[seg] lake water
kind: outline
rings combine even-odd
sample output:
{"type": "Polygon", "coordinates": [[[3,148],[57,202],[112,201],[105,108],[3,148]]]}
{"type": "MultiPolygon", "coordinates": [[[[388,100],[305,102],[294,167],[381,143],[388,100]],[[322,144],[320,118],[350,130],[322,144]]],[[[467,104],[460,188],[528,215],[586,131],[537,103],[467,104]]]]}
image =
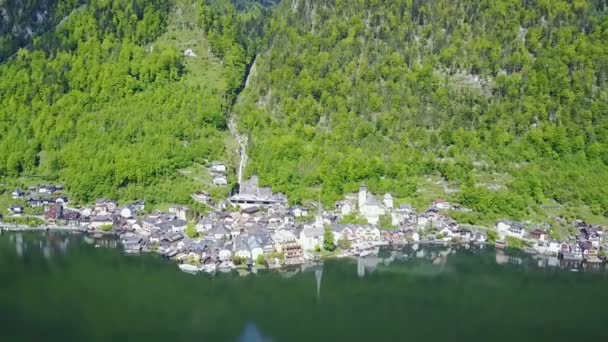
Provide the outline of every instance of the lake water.
{"type": "Polygon", "coordinates": [[[596,341],[607,341],[608,278],[605,266],[585,267],[574,264],[555,266],[556,260],[538,260],[526,255],[508,254],[489,248],[407,247],[401,252],[383,251],[377,259],[330,261],[318,266],[294,269],[289,272],[266,272],[242,277],[237,274],[220,274],[212,276],[182,274],[174,264],[153,256],[125,256],[119,249],[96,247],[79,236],[60,234],[4,234],[0,238],[0,341],[400,341],[572,341],[587,338],[596,341]],[[569,271],[574,267],[581,267],[579,272],[569,271]]]}

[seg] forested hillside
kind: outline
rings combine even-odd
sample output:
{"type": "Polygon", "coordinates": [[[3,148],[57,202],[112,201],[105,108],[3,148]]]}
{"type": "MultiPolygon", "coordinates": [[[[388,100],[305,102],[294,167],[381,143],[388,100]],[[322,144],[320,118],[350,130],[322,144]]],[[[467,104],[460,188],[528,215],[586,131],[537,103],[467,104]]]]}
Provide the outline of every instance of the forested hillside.
{"type": "Polygon", "coordinates": [[[589,205],[594,213],[608,215],[608,77],[608,8],[606,0],[544,1],[496,0],[390,0],[284,0],[276,9],[248,85],[235,109],[243,127],[252,135],[251,172],[258,172],[261,181],[289,194],[295,201],[313,197],[320,188],[325,202],[330,203],[365,181],[374,191],[390,192],[405,200],[420,198],[419,183],[428,175],[439,175],[460,191],[450,196],[481,215],[468,220],[501,216],[524,217],[542,203],[555,201],[572,205],[589,205]],[[478,184],[483,175],[508,175],[503,187],[488,188],[478,184]]]}
{"type": "Polygon", "coordinates": [[[60,1],[56,0],[4,0],[0,2],[0,63],[8,57],[14,54],[19,47],[23,47],[29,43],[37,36],[51,30],[64,18],[83,1],[79,0],[64,0],[60,1]]]}
{"type": "Polygon", "coordinates": [[[222,8],[232,9],[234,13],[222,17],[232,29],[239,17],[229,2],[200,3],[193,1],[146,0],[126,1],[91,0],[88,4],[28,49],[22,49],[15,58],[0,67],[0,177],[9,178],[36,176],[48,181],[63,181],[74,200],[89,201],[100,196],[124,199],[144,198],[153,201],[186,201],[197,185],[176,171],[197,163],[228,157],[225,113],[236,89],[240,87],[248,62],[244,46],[236,40],[236,33],[222,32],[211,38],[213,47],[222,46],[213,50],[206,38],[204,26],[215,27],[208,15],[222,8]],[[197,57],[185,57],[182,51],[193,47],[197,57]]]}

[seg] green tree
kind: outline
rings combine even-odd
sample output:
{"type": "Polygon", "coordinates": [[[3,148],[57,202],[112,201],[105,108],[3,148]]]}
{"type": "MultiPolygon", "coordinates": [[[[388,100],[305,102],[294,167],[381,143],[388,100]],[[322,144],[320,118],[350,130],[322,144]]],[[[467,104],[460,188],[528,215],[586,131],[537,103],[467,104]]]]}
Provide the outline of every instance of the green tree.
{"type": "Polygon", "coordinates": [[[191,222],[187,224],[187,225],[184,232],[185,232],[186,236],[192,239],[199,237],[199,235],[198,231],[197,231],[194,223],[191,222]]]}
{"type": "Polygon", "coordinates": [[[326,226],[324,229],[323,240],[323,249],[327,251],[331,251],[335,250],[336,247],[334,243],[334,238],[333,233],[330,227],[326,226]]]}

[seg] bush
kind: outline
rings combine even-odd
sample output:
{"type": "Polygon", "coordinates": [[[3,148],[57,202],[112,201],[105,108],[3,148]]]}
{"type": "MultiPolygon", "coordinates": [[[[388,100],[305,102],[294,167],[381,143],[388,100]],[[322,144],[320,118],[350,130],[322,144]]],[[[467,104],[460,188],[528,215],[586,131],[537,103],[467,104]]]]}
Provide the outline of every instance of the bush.
{"type": "Polygon", "coordinates": [[[107,224],[100,226],[99,229],[105,232],[107,232],[113,229],[113,225],[111,224],[107,224]]]}
{"type": "Polygon", "coordinates": [[[262,254],[260,254],[256,259],[256,264],[263,266],[266,265],[266,259],[264,255],[262,254]]]}

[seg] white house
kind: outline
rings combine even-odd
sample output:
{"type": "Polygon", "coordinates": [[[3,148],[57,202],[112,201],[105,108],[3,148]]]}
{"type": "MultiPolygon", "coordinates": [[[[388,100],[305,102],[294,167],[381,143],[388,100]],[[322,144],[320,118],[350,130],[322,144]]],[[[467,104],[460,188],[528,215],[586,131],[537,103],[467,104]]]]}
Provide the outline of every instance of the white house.
{"type": "Polygon", "coordinates": [[[260,255],[264,255],[264,250],[261,245],[256,236],[249,236],[247,240],[247,247],[248,245],[250,252],[251,250],[251,259],[255,261],[260,255]]]}
{"type": "Polygon", "coordinates": [[[299,242],[304,250],[313,250],[323,245],[323,239],[324,229],[316,227],[308,226],[303,229],[300,233],[299,242]]]}
{"type": "Polygon", "coordinates": [[[380,233],[379,229],[375,226],[369,225],[365,225],[367,226],[361,226],[357,227],[355,231],[356,239],[360,241],[376,241],[380,239],[380,233]]]}
{"type": "Polygon", "coordinates": [[[189,48],[184,51],[184,55],[188,57],[197,57],[196,53],[191,49],[189,48]]]}
{"type": "Polygon", "coordinates": [[[358,198],[359,204],[359,211],[362,216],[365,217],[370,224],[377,224],[380,217],[386,213],[386,208],[375,199],[374,195],[368,192],[366,187],[363,183],[359,190],[359,194],[358,198]]]}
{"type": "Polygon", "coordinates": [[[387,209],[391,209],[394,207],[394,203],[392,195],[390,193],[386,193],[384,196],[384,204],[387,209]]]}
{"type": "Polygon", "coordinates": [[[450,203],[447,201],[443,199],[436,199],[433,204],[434,204],[435,207],[440,210],[449,210],[451,207],[450,203]]]}
{"type": "Polygon", "coordinates": [[[525,229],[522,224],[509,220],[501,220],[497,222],[496,228],[501,236],[507,236],[519,238],[523,238],[525,234],[525,229]]]}
{"type": "Polygon", "coordinates": [[[212,166],[211,167],[211,172],[221,174],[226,174],[227,170],[226,164],[218,162],[214,162],[212,166]]]}
{"type": "Polygon", "coordinates": [[[19,189],[15,189],[11,194],[13,199],[18,199],[24,197],[24,192],[19,189]]]}
{"type": "Polygon", "coordinates": [[[217,186],[226,186],[228,183],[227,178],[224,176],[218,176],[213,179],[213,184],[217,186]]]}

